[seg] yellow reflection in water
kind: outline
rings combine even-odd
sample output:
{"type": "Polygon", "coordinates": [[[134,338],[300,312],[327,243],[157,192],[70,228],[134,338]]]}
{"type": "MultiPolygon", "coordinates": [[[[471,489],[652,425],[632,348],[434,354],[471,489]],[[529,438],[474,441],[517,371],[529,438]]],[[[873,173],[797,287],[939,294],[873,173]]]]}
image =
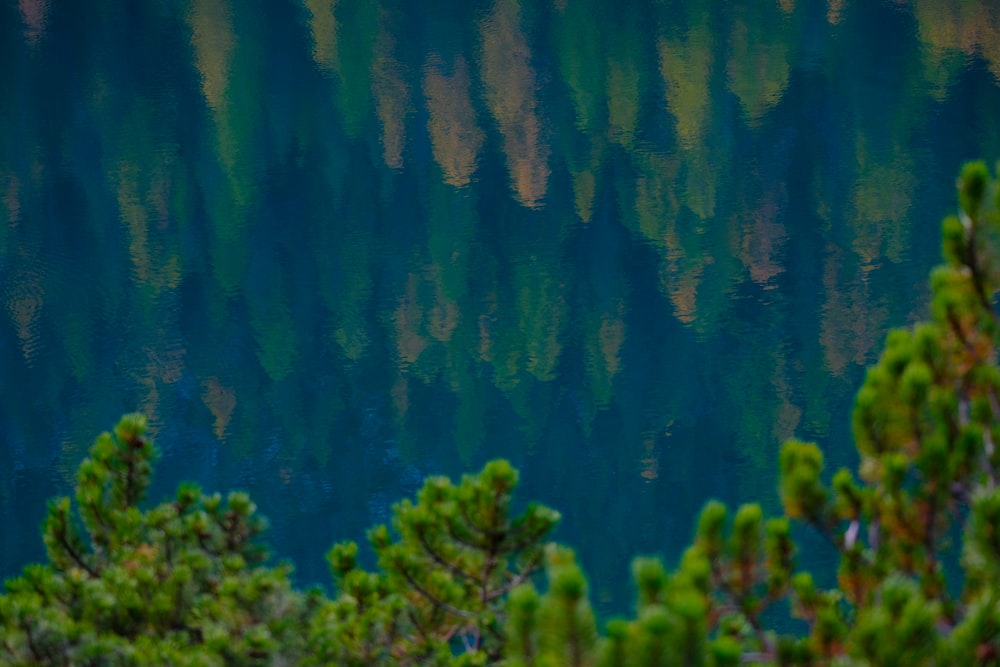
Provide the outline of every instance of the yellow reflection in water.
{"type": "MultiPolygon", "coordinates": [[[[985,60],[989,69],[994,76],[1000,79],[1000,4],[993,2],[968,2],[957,0],[912,0],[913,10],[918,26],[918,37],[923,44],[922,57],[929,72],[942,67],[950,53],[960,52],[968,56],[979,55],[985,60]]],[[[938,87],[938,99],[943,99],[947,91],[942,87],[938,87]]],[[[954,67],[961,67],[965,63],[957,62],[954,67]]]]}
{"type": "Polygon", "coordinates": [[[604,38],[608,34],[594,17],[596,4],[593,0],[575,0],[571,3],[557,4],[553,30],[553,42],[562,78],[567,87],[576,112],[576,126],[589,136],[593,136],[600,132],[604,117],[606,75],[604,70],[606,65],[604,38]]]}
{"type": "Polygon", "coordinates": [[[337,35],[338,26],[335,14],[337,0],[305,0],[305,5],[310,15],[309,23],[313,44],[312,54],[315,62],[322,68],[330,72],[339,70],[337,35]]]}
{"type": "Polygon", "coordinates": [[[484,86],[487,106],[496,120],[503,138],[503,149],[507,159],[508,170],[517,198],[523,205],[534,208],[541,205],[545,196],[550,172],[548,162],[549,148],[543,137],[543,126],[537,110],[536,92],[537,88],[536,74],[530,62],[531,58],[529,47],[520,26],[520,9],[516,0],[498,0],[488,18],[481,23],[482,55],[480,71],[484,86]]]}
{"type": "Polygon", "coordinates": [[[628,51],[619,58],[615,57],[609,58],[607,87],[608,93],[608,118],[610,139],[626,148],[632,148],[638,124],[640,91],[640,73],[638,67],[639,54],[635,51],[628,51]]]}
{"type": "Polygon", "coordinates": [[[442,170],[445,182],[456,187],[462,187],[468,184],[477,166],[478,155],[485,138],[483,131],[478,127],[469,92],[470,81],[466,62],[460,55],[451,66],[452,73],[448,76],[444,71],[444,66],[438,56],[431,55],[424,69],[423,87],[428,115],[427,125],[431,140],[434,159],[442,170]]]}
{"type": "Polygon", "coordinates": [[[636,166],[638,172],[635,185],[635,202],[634,206],[638,227],[638,232],[656,246],[663,249],[678,249],[679,241],[676,226],[678,202],[673,183],[678,171],[677,161],[666,156],[649,153],[642,155],[636,166]]]}
{"type": "Polygon", "coordinates": [[[621,363],[621,351],[625,341],[625,324],[624,320],[625,306],[624,301],[619,300],[613,312],[605,314],[602,319],[598,335],[601,354],[608,377],[614,377],[619,372],[621,363]]]}
{"type": "MultiPolygon", "coordinates": [[[[254,189],[253,178],[254,160],[249,136],[257,120],[254,115],[258,110],[254,84],[256,76],[239,78],[243,85],[236,89],[233,78],[234,52],[238,44],[233,28],[232,9],[226,0],[195,0],[188,19],[191,25],[196,64],[202,78],[202,87],[213,117],[219,158],[230,185],[229,198],[220,201],[230,208],[234,205],[238,208],[248,205],[254,189]]],[[[234,240],[240,237],[241,216],[232,210],[217,214],[214,222],[234,240]]],[[[246,51],[239,62],[242,67],[251,68],[248,63],[251,53],[246,51]]],[[[247,43],[254,45],[251,38],[247,43]]]]}
{"type": "Polygon", "coordinates": [[[196,65],[202,80],[202,89],[209,106],[217,112],[225,102],[236,39],[232,29],[229,6],[226,0],[194,0],[189,17],[192,33],[192,43],[194,47],[196,65]]]}
{"type": "Polygon", "coordinates": [[[138,167],[123,160],[117,174],[117,197],[120,215],[126,223],[130,239],[129,248],[129,254],[134,266],[137,281],[143,283],[150,279],[150,259],[148,249],[148,235],[146,211],[138,195],[137,175],[138,167]]]}
{"type": "Polygon", "coordinates": [[[427,337],[423,335],[424,311],[418,297],[419,277],[414,273],[410,273],[407,283],[406,293],[400,297],[392,318],[398,357],[400,364],[404,367],[414,364],[429,344],[427,337]]]}
{"type": "Polygon", "coordinates": [[[525,370],[543,383],[556,378],[556,368],[562,349],[563,332],[567,323],[569,313],[565,293],[566,285],[555,275],[539,263],[525,261],[515,269],[515,282],[517,286],[516,306],[518,319],[518,329],[524,337],[524,348],[526,359],[525,370]]]}
{"type": "Polygon", "coordinates": [[[405,129],[406,116],[409,111],[410,93],[402,65],[394,56],[395,40],[387,28],[383,25],[376,41],[375,56],[371,66],[372,92],[375,99],[376,114],[382,127],[381,138],[383,149],[383,160],[389,169],[401,169],[403,165],[403,152],[406,140],[405,129]]]}
{"type": "Polygon", "coordinates": [[[683,203],[701,219],[708,220],[714,216],[716,199],[716,165],[711,155],[705,130],[710,114],[711,100],[709,86],[713,61],[713,39],[706,18],[684,35],[674,38],[661,38],[658,44],[661,75],[665,83],[667,108],[676,120],[676,129],[680,151],[678,156],[682,162],[684,188],[683,203]]]}
{"type": "Polygon", "coordinates": [[[864,266],[873,268],[879,264],[883,255],[895,264],[902,261],[907,244],[907,230],[908,214],[917,183],[912,159],[906,150],[891,150],[874,156],[867,148],[865,139],[859,136],[857,144],[857,161],[859,170],[852,194],[853,209],[849,214],[849,222],[854,229],[855,235],[853,246],[864,266]]]}
{"type": "Polygon", "coordinates": [[[695,147],[701,140],[705,124],[710,116],[710,98],[709,85],[713,61],[711,32],[706,24],[701,24],[692,28],[685,36],[673,39],[661,38],[658,44],[660,72],[665,84],[667,108],[676,120],[676,128],[681,147],[688,149],[695,147]]]}
{"type": "Polygon", "coordinates": [[[738,20],[734,22],[729,44],[729,58],[727,64],[728,88],[738,99],[749,124],[753,126],[758,124],[763,116],[779,102],[789,81],[791,49],[785,39],[785,17],[779,14],[760,16],[751,21],[738,20]]]}

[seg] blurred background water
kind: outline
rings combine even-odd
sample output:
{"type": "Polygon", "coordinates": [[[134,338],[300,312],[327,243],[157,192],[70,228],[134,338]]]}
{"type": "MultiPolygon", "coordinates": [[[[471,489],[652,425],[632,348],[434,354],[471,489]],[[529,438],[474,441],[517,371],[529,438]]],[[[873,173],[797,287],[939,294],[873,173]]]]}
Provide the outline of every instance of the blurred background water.
{"type": "Polygon", "coordinates": [[[758,500],[777,511],[774,465],[780,441],[793,434],[820,442],[833,465],[853,463],[848,419],[853,393],[887,330],[923,316],[927,271],[937,260],[939,219],[954,207],[954,177],[963,159],[1000,156],[1000,5],[986,0],[662,1],[556,0],[148,0],[144,2],[2,0],[0,15],[0,577],[45,557],[38,531],[47,498],[66,493],[93,437],[127,411],[146,412],[161,451],[154,499],[188,478],[211,490],[246,489],[273,523],[268,537],[277,557],[294,561],[300,584],[329,583],[322,555],[336,539],[360,539],[429,473],[456,475],[503,455],[522,471],[523,497],[551,504],[565,515],[557,537],[578,548],[601,612],[625,611],[631,602],[627,563],[638,552],[677,558],[705,499],[758,500]]]}

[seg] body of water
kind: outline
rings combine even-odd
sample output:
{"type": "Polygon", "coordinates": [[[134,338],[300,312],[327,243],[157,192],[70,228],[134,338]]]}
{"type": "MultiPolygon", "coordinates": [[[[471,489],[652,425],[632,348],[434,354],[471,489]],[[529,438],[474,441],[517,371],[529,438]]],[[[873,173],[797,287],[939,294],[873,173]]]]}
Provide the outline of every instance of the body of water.
{"type": "Polygon", "coordinates": [[[152,495],[161,497],[186,478],[212,490],[246,489],[271,520],[270,541],[276,556],[294,561],[300,583],[328,583],[323,554],[336,539],[360,539],[429,473],[457,475],[506,456],[522,471],[523,497],[555,506],[565,517],[556,537],[578,548],[602,611],[624,611],[629,606],[628,562],[638,552],[678,557],[705,499],[758,500],[776,511],[775,460],[781,441],[791,435],[818,440],[836,465],[853,462],[848,411],[863,370],[877,356],[885,331],[923,316],[928,268],[937,261],[939,220],[954,207],[954,178],[963,159],[1000,157],[1000,5],[986,0],[671,1],[543,0],[148,0],[143,2],[2,0],[0,21],[0,576],[45,557],[39,534],[47,497],[67,492],[93,438],[128,410],[146,412],[163,455],[152,495]]]}

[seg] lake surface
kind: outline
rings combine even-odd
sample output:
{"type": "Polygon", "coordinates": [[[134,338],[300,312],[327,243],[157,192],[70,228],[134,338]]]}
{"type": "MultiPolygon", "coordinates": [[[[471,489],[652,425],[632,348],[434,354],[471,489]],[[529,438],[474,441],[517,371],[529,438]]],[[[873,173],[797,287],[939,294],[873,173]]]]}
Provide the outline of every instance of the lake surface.
{"type": "Polygon", "coordinates": [[[276,556],[294,561],[299,583],[328,583],[323,554],[336,539],[360,539],[429,473],[457,475],[501,455],[522,470],[522,498],[544,501],[565,515],[557,537],[578,548],[601,612],[626,611],[631,602],[627,563],[639,552],[678,557],[705,499],[760,500],[777,511],[774,469],[780,441],[793,434],[820,442],[834,464],[852,463],[849,415],[854,391],[887,331],[923,315],[928,269],[937,261],[939,220],[954,207],[954,178],[963,159],[1000,157],[1000,4],[984,0],[664,1],[149,0],[129,3],[4,0],[0,18],[0,577],[45,557],[38,531],[47,498],[67,492],[93,438],[128,410],[146,412],[163,455],[152,496],[163,497],[185,478],[212,490],[246,489],[272,523],[269,538],[276,556]]]}

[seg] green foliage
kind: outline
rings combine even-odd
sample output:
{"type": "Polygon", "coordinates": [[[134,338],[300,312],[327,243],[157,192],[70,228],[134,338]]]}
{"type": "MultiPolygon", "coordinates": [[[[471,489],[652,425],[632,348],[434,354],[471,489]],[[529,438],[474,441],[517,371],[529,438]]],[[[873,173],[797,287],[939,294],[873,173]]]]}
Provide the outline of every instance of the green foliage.
{"type": "Polygon", "coordinates": [[[605,667],[772,665],[995,665],[1000,663],[1000,451],[1000,370],[997,366],[997,315],[992,305],[1000,280],[993,254],[997,248],[997,181],[982,162],[966,165],[958,182],[959,214],[942,225],[944,265],[932,272],[932,321],[889,334],[881,357],[858,392],[852,423],[860,460],[858,475],[840,469],[826,484],[822,451],[814,444],[790,440],[779,454],[780,492],[786,517],[767,519],[758,504],[744,504],[732,514],[719,502],[708,502],[698,520],[693,542],[671,572],[658,557],[636,558],[632,569],[638,597],[633,618],[608,621],[602,637],[589,601],[587,581],[571,550],[544,542],[560,515],[538,504],[513,513],[518,474],[506,461],[495,461],[457,483],[431,476],[414,499],[395,504],[391,526],[377,526],[368,533],[378,567],[370,572],[360,567],[357,543],[340,543],[327,554],[337,593],[331,598],[290,588],[287,565],[270,566],[257,538],[265,526],[246,494],[210,495],[183,484],[172,501],[142,509],[155,455],[140,415],[126,415],[112,433],[100,435],[78,472],[75,503],[66,497],[51,502],[43,533],[50,563],[26,567],[0,597],[0,658],[11,665],[479,665],[605,667]],[[824,591],[810,573],[796,569],[792,520],[814,527],[839,555],[838,588],[824,591]],[[801,627],[784,635],[768,626],[786,611],[801,627]],[[547,588],[540,592],[531,579],[544,567],[547,588]],[[960,549],[951,545],[962,523],[960,549]]]}
{"type": "Polygon", "coordinates": [[[299,629],[316,605],[315,596],[294,591],[289,584],[287,566],[263,567],[266,554],[255,540],[265,526],[246,494],[232,493],[225,501],[217,494],[208,496],[192,485],[181,485],[175,499],[145,510],[138,507],[149,484],[155,452],[145,433],[145,418],[127,414],[112,432],[101,435],[78,470],[75,505],[67,497],[51,502],[43,533],[50,564],[28,566],[20,577],[6,582],[6,593],[0,599],[0,663],[15,665],[176,665],[269,664],[275,660],[296,661],[305,654],[305,643],[299,629]]]}
{"type": "MultiPolygon", "coordinates": [[[[370,573],[358,568],[356,543],[337,544],[328,555],[339,595],[324,606],[309,632],[319,648],[314,656],[317,664],[452,664],[456,652],[469,664],[499,660],[504,643],[505,609],[508,594],[526,581],[543,566],[543,540],[559,519],[558,513],[539,505],[529,505],[521,515],[512,515],[512,494],[517,484],[518,474],[506,461],[492,461],[477,476],[465,476],[457,486],[444,477],[429,477],[414,501],[406,500],[394,505],[392,528],[382,525],[369,531],[369,540],[378,558],[379,572],[370,573]]],[[[523,605],[512,614],[514,624],[530,611],[523,605]]]]}

